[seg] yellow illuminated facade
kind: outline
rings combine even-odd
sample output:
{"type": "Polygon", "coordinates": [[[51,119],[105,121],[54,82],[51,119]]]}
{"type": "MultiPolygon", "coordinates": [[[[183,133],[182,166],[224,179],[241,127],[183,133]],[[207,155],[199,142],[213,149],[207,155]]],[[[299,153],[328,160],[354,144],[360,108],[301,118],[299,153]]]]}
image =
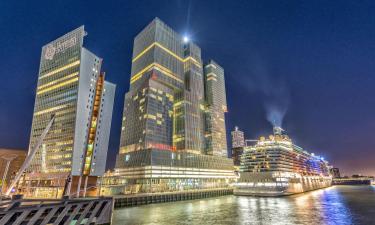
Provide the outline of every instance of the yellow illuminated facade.
{"type": "Polygon", "coordinates": [[[205,76],[205,87],[206,108],[205,112],[206,116],[206,128],[205,132],[206,138],[206,148],[207,154],[227,156],[227,142],[226,137],[225,114],[227,111],[226,94],[225,87],[224,70],[222,67],[212,60],[211,60],[204,66],[205,76]]]}
{"type": "Polygon", "coordinates": [[[82,26],[46,45],[42,48],[42,52],[33,118],[29,150],[36,144],[46,126],[54,115],[55,120],[41,146],[37,151],[26,173],[25,181],[21,186],[25,187],[24,192],[25,196],[41,197],[60,196],[70,190],[79,190],[85,183],[81,178],[101,176],[104,172],[107,152],[115,86],[108,82],[104,81],[104,74],[100,73],[102,61],[103,60],[81,46],[83,45],[83,38],[86,34],[82,26]],[[72,181],[67,184],[68,180],[72,181]]]}
{"type": "Polygon", "coordinates": [[[177,75],[173,74],[173,72],[168,69],[157,63],[153,63],[148,66],[147,66],[142,70],[133,76],[132,77],[130,82],[131,84],[135,82],[139,79],[147,72],[154,70],[156,70],[173,79],[181,83],[183,83],[184,82],[180,79],[179,79],[177,75]]]}
{"type": "Polygon", "coordinates": [[[97,81],[93,107],[89,128],[87,150],[86,149],[84,160],[84,164],[83,175],[87,175],[86,176],[90,175],[91,166],[92,164],[92,160],[94,153],[95,138],[96,138],[99,116],[99,112],[102,99],[103,92],[104,78],[104,74],[100,74],[98,79],[97,81]]]}
{"type": "MultiPolygon", "coordinates": [[[[232,160],[218,154],[214,156],[206,152],[205,121],[206,104],[205,93],[205,81],[200,47],[191,42],[185,43],[182,37],[160,20],[156,18],[141,32],[135,37],[133,49],[132,65],[129,91],[125,95],[124,109],[123,113],[119,154],[117,155],[115,172],[108,175],[104,182],[106,184],[124,185],[127,181],[133,184],[125,188],[135,189],[132,193],[155,191],[173,191],[194,188],[202,189],[210,187],[228,187],[230,179],[234,179],[232,160]]],[[[226,139],[225,134],[222,138],[226,139]]]]}
{"type": "Polygon", "coordinates": [[[80,62],[81,61],[77,60],[73,62],[63,66],[57,69],[51,71],[42,75],[38,78],[39,80],[56,74],[57,73],[58,73],[71,68],[76,66],[80,64],[80,62]]]}
{"type": "Polygon", "coordinates": [[[34,146],[51,117],[55,114],[55,121],[40,150],[36,154],[29,169],[30,172],[37,173],[60,174],[60,173],[69,174],[71,171],[71,158],[73,154],[74,143],[75,118],[76,120],[78,94],[80,70],[81,46],[83,40],[84,30],[80,28],[43,47],[36,97],[30,143],[30,148],[34,146]],[[64,53],[58,54],[54,53],[50,60],[49,55],[56,51],[57,44],[74,39],[77,44],[66,49],[64,53]]]}

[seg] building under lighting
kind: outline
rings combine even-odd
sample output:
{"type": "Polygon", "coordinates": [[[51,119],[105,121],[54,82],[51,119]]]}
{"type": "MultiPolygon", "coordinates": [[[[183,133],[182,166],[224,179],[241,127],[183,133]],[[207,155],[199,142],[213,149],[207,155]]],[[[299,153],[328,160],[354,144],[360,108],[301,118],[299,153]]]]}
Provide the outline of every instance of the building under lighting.
{"type": "Polygon", "coordinates": [[[7,188],[10,184],[10,183],[14,178],[24,161],[27,153],[25,150],[11,149],[0,148],[0,194],[5,193],[7,188]]]}
{"type": "Polygon", "coordinates": [[[340,178],[341,177],[339,168],[331,168],[330,171],[334,179],[335,178],[340,178]]]}
{"type": "Polygon", "coordinates": [[[244,132],[242,131],[236,126],[235,128],[236,129],[231,132],[232,140],[232,158],[237,171],[239,166],[240,166],[240,162],[241,156],[243,152],[245,145],[245,141],[244,132]]]}
{"type": "Polygon", "coordinates": [[[86,34],[84,25],[43,46],[42,50],[30,140],[29,150],[34,146],[52,117],[56,118],[41,146],[37,151],[28,169],[22,184],[24,195],[35,197],[57,197],[62,196],[64,191],[68,194],[77,193],[86,194],[86,187],[95,186],[97,177],[102,176],[105,170],[115,90],[115,85],[105,81],[105,74],[101,71],[102,59],[83,47],[83,41],[86,34]]]}
{"type": "Polygon", "coordinates": [[[210,155],[217,155],[227,157],[227,141],[226,137],[225,114],[227,111],[226,95],[225,88],[224,70],[222,67],[212,60],[210,60],[204,67],[205,94],[206,104],[206,131],[205,135],[206,139],[206,153],[210,155]]]}
{"type": "Polygon", "coordinates": [[[134,41],[130,88],[125,97],[120,146],[119,153],[117,157],[115,171],[105,178],[103,182],[104,186],[114,185],[104,194],[176,191],[221,187],[227,187],[230,179],[234,178],[232,161],[227,156],[224,113],[226,109],[224,78],[224,70],[216,63],[211,61],[203,67],[201,55],[201,49],[195,44],[185,39],[160,20],[156,18],[135,37],[134,41]]]}

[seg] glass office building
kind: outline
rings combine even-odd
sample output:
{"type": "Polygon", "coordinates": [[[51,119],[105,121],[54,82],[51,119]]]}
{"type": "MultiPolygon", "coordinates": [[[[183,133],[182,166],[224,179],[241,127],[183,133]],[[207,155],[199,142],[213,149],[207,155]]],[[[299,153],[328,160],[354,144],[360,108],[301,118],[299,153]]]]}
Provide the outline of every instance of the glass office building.
{"type": "Polygon", "coordinates": [[[35,197],[57,197],[62,195],[64,190],[79,192],[82,187],[96,182],[96,177],[103,175],[105,169],[115,89],[115,85],[104,80],[106,75],[101,71],[102,59],[83,47],[83,42],[86,32],[82,26],[43,46],[42,50],[34,110],[29,149],[35,146],[43,131],[51,119],[55,118],[52,126],[40,147],[37,151],[27,171],[23,185],[26,194],[35,197]]]}
{"type": "MultiPolygon", "coordinates": [[[[219,104],[215,99],[208,104],[205,97],[205,78],[201,55],[201,49],[195,44],[187,41],[158,18],[156,18],[137,35],[134,40],[132,66],[129,92],[125,96],[120,148],[117,158],[115,171],[102,180],[105,187],[113,186],[106,194],[172,191],[194,188],[206,188],[210,186],[227,186],[229,179],[233,179],[233,162],[222,153],[226,150],[226,142],[224,116],[221,117],[224,130],[220,130],[223,145],[220,146],[220,150],[216,150],[216,145],[207,151],[206,125],[207,115],[207,106],[218,104],[226,106],[225,100],[221,99],[219,104]]],[[[217,65],[221,70],[211,72],[220,75],[220,91],[224,93],[220,98],[225,98],[224,79],[223,70],[217,65]]],[[[217,85],[208,85],[211,94],[216,92],[217,85]]],[[[207,65],[213,65],[212,61],[207,65]]]]}

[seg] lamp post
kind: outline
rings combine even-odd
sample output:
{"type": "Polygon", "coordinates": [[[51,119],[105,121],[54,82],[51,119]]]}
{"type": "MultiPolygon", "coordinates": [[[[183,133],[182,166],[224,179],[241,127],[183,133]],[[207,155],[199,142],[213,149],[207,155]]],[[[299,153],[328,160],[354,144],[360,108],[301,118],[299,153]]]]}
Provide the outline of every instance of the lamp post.
{"type": "Polygon", "coordinates": [[[1,158],[7,162],[6,165],[3,176],[1,185],[0,194],[1,196],[3,191],[3,190],[5,183],[5,182],[9,168],[11,161],[12,161],[16,158],[18,157],[15,155],[11,155],[13,156],[2,156],[1,158]]]}

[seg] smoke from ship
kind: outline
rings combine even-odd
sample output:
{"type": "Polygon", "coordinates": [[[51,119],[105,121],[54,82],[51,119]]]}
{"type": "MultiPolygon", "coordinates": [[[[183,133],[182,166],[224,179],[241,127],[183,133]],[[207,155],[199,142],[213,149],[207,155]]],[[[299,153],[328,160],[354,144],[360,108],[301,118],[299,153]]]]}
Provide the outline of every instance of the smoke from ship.
{"type": "Polygon", "coordinates": [[[264,105],[266,112],[266,116],[267,120],[271,123],[273,127],[282,127],[283,120],[288,109],[290,97],[289,92],[284,83],[282,82],[278,84],[272,84],[268,93],[265,100],[264,105]]]}
{"type": "Polygon", "coordinates": [[[251,92],[261,92],[264,97],[264,108],[266,112],[266,119],[271,123],[273,127],[282,127],[283,120],[288,109],[289,104],[290,100],[290,92],[288,87],[284,78],[280,76],[270,76],[268,69],[271,66],[265,65],[265,61],[257,57],[255,57],[249,61],[248,65],[250,65],[249,70],[241,74],[246,74],[239,78],[240,84],[245,85],[246,89],[251,92]]]}

